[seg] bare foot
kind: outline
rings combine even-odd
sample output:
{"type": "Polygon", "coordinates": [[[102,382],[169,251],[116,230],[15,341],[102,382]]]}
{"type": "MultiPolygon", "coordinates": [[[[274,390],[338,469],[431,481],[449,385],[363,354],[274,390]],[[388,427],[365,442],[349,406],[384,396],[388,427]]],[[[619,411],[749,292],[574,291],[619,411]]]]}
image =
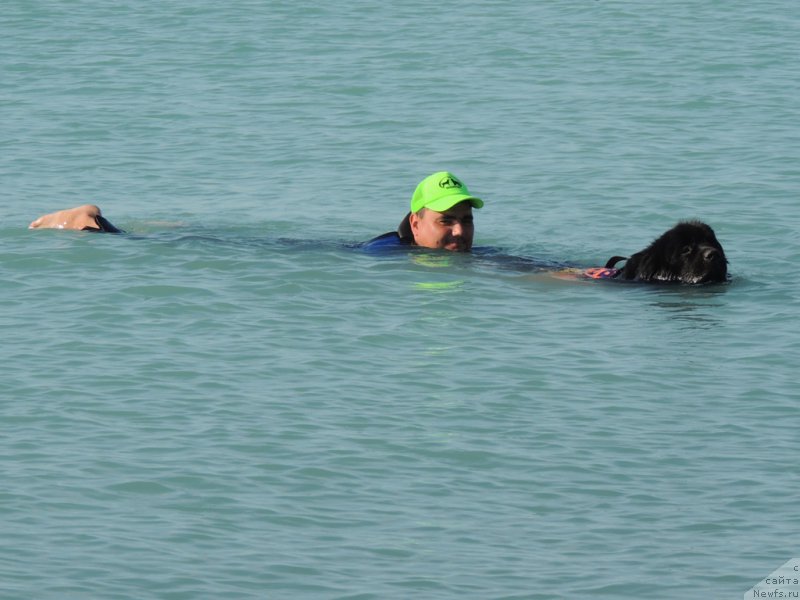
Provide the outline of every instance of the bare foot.
{"type": "Polygon", "coordinates": [[[102,214],[99,207],[95,205],[85,205],[52,213],[42,216],[35,220],[29,225],[29,229],[46,228],[77,230],[83,230],[84,228],[99,229],[97,218],[102,214]]]}

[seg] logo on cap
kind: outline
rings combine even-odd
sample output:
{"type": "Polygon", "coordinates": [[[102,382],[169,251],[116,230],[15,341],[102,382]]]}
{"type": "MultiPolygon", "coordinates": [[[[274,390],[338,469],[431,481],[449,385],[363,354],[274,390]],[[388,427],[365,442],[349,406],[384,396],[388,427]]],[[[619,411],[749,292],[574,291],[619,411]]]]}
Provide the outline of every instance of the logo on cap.
{"type": "Polygon", "coordinates": [[[462,186],[461,182],[456,179],[452,177],[448,176],[439,181],[439,187],[445,189],[461,188],[462,186]]]}

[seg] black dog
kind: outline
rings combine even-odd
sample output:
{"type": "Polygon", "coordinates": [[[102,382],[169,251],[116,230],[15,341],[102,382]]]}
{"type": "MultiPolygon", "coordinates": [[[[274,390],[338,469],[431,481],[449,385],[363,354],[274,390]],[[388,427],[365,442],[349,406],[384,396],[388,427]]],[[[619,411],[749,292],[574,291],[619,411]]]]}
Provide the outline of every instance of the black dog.
{"type": "MultiPolygon", "coordinates": [[[[727,280],[727,260],[723,249],[710,226],[699,221],[687,221],[679,223],[659,237],[643,250],[632,255],[613,278],[649,282],[674,282],[692,284],[715,282],[723,282],[727,280]]],[[[607,269],[613,268],[616,263],[626,259],[620,256],[613,256],[606,264],[607,269]]]]}

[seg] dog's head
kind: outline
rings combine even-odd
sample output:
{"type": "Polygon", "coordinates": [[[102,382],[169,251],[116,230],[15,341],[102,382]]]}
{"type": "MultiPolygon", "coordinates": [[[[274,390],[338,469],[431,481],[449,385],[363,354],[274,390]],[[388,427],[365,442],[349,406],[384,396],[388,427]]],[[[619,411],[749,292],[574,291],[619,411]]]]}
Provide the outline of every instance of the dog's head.
{"type": "Polygon", "coordinates": [[[727,280],[727,260],[723,249],[710,226],[698,221],[681,222],[654,241],[645,249],[630,257],[622,270],[622,274],[625,279],[658,282],[678,282],[692,284],[715,282],[723,282],[727,280]]]}

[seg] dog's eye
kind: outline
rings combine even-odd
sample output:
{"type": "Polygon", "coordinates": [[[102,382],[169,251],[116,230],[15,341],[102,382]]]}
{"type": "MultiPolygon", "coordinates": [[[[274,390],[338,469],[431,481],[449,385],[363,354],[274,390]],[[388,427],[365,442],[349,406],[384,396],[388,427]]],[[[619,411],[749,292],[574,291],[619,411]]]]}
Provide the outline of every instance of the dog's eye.
{"type": "Polygon", "coordinates": [[[686,245],[681,248],[681,252],[680,252],[682,256],[687,256],[691,254],[694,248],[690,245],[686,245]]]}

